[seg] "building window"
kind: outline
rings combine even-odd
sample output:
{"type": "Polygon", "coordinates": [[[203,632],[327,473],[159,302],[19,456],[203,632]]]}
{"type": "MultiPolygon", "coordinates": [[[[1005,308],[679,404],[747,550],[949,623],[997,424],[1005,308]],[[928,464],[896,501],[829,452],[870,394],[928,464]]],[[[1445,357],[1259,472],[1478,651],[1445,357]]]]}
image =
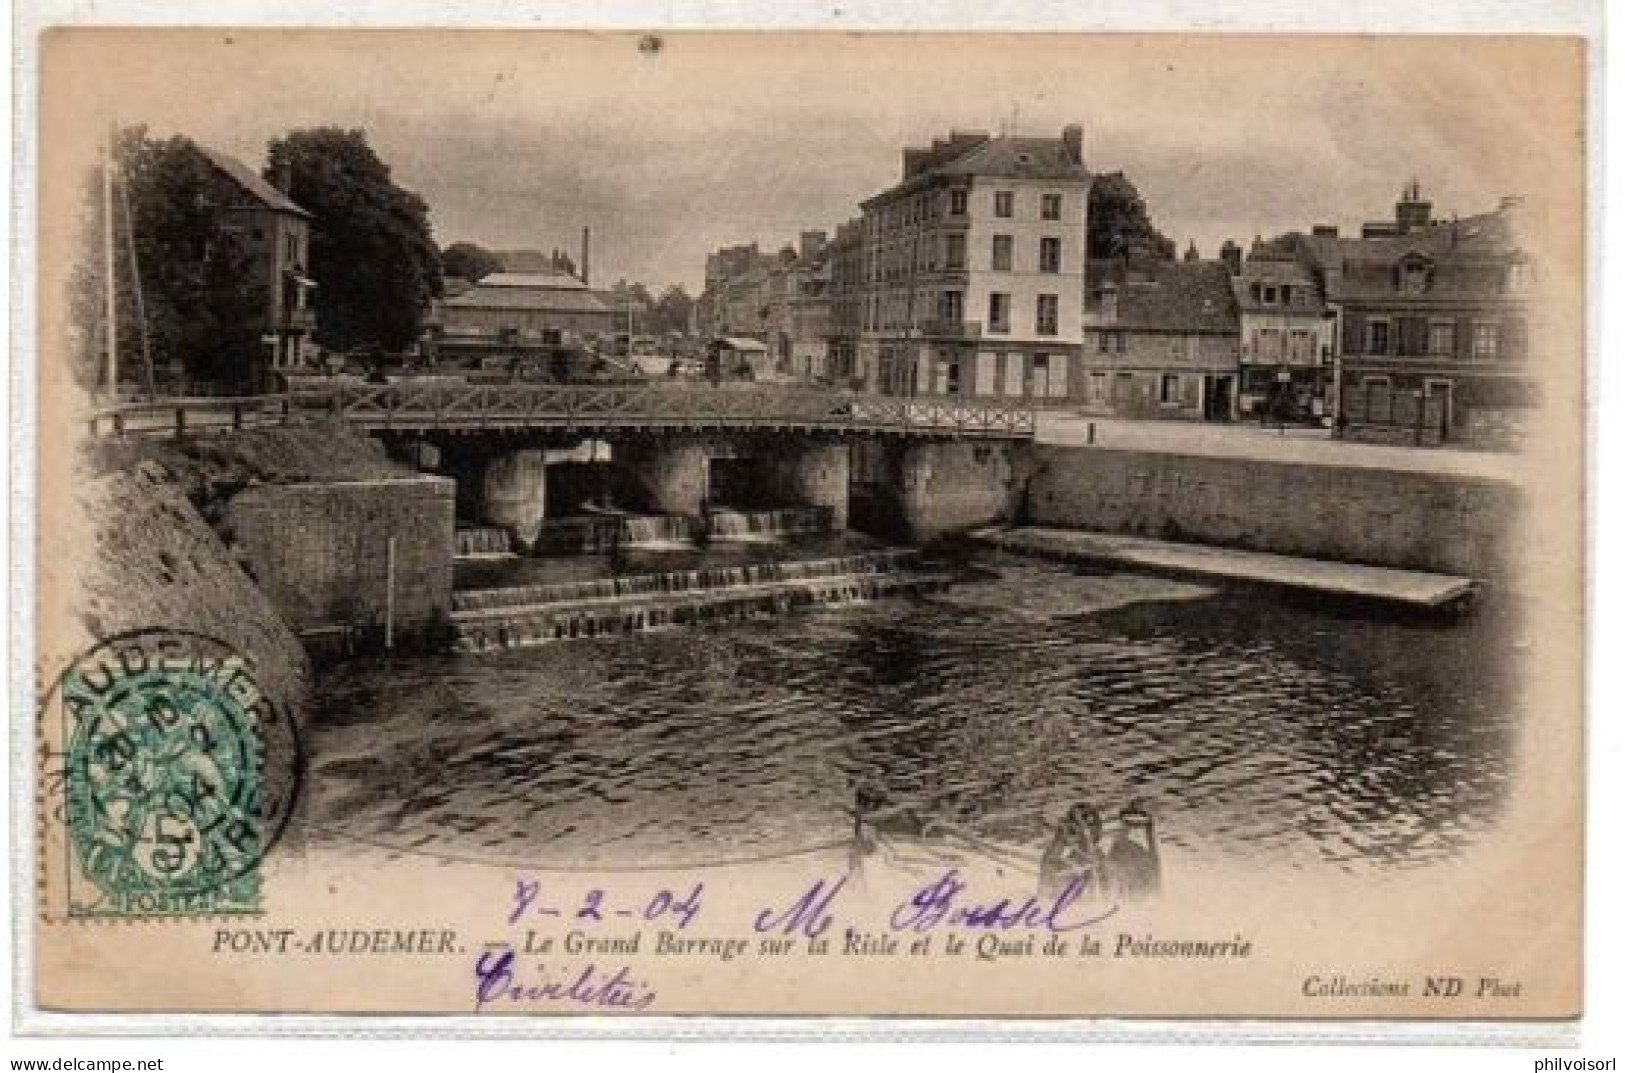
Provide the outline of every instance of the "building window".
{"type": "Polygon", "coordinates": [[[968,191],[963,188],[954,188],[949,191],[949,214],[955,216],[965,216],[968,208],[968,191]]]}
{"type": "Polygon", "coordinates": [[[966,236],[960,232],[946,235],[946,268],[951,269],[961,269],[965,267],[966,259],[966,236]]]}
{"type": "Polygon", "coordinates": [[[1428,353],[1436,355],[1448,355],[1455,353],[1456,345],[1455,326],[1453,322],[1433,322],[1429,328],[1428,353]]]}
{"type": "Polygon", "coordinates": [[[1530,276],[1528,266],[1521,262],[1514,262],[1507,265],[1506,276],[1506,289],[1510,292],[1517,293],[1525,291],[1528,286],[1530,276]]]}
{"type": "Polygon", "coordinates": [[[1041,196],[1041,215],[1044,220],[1061,220],[1062,202],[1062,195],[1054,193],[1046,193],[1041,196]]]}
{"type": "Polygon", "coordinates": [[[1039,256],[1039,271],[1045,273],[1056,273],[1060,272],[1061,254],[1061,239],[1057,237],[1044,237],[1040,239],[1039,256]]]}
{"type": "Polygon", "coordinates": [[[1367,326],[1367,352],[1373,354],[1387,354],[1389,350],[1389,324],[1385,321],[1370,321],[1367,326]]]}
{"type": "Polygon", "coordinates": [[[1181,392],[1180,377],[1176,374],[1164,374],[1160,376],[1159,387],[1159,402],[1163,405],[1178,405],[1181,400],[1181,392]]]}
{"type": "Polygon", "coordinates": [[[1008,333],[1010,329],[1010,294],[994,292],[989,294],[988,319],[988,329],[990,333],[1008,333]]]}
{"type": "Polygon", "coordinates": [[[1036,308],[1036,334],[1043,336],[1053,336],[1058,334],[1058,296],[1046,294],[1037,295],[1036,308]]]}
{"type": "Polygon", "coordinates": [[[995,192],[995,216],[1002,218],[1010,218],[1014,215],[1013,211],[1014,195],[1013,191],[1003,190],[995,192]]]}
{"type": "Polygon", "coordinates": [[[1107,402],[1109,383],[1108,375],[1103,372],[1092,372],[1088,381],[1087,397],[1089,403],[1096,404],[1103,404],[1107,402]]]}
{"type": "Polygon", "coordinates": [[[1273,305],[1277,303],[1277,289],[1273,286],[1265,286],[1262,290],[1262,300],[1264,304],[1273,305]]]}
{"type": "Polygon", "coordinates": [[[994,235],[992,239],[992,269],[996,271],[1011,271],[1013,263],[1013,237],[1009,235],[994,235]]]}
{"type": "Polygon", "coordinates": [[[1096,332],[1096,338],[1098,345],[1098,352],[1103,354],[1108,353],[1111,333],[1104,331],[1096,332]]]}
{"type": "Polygon", "coordinates": [[[1046,396],[1052,398],[1065,398],[1067,394],[1067,361],[1065,355],[1036,354],[1032,360],[1032,392],[1034,396],[1046,396]]]}
{"type": "Polygon", "coordinates": [[[1499,335],[1498,326],[1493,323],[1477,323],[1473,325],[1472,350],[1474,358],[1496,358],[1499,348],[1499,335]]]}
{"type": "Polygon", "coordinates": [[[1023,356],[1018,353],[1008,353],[1003,355],[1004,361],[1003,394],[1008,397],[1022,397],[1025,393],[1025,371],[1023,367],[1023,356]]]}
{"type": "Polygon", "coordinates": [[[955,290],[945,290],[939,295],[938,310],[939,319],[950,324],[957,324],[963,320],[963,292],[955,290]]]}

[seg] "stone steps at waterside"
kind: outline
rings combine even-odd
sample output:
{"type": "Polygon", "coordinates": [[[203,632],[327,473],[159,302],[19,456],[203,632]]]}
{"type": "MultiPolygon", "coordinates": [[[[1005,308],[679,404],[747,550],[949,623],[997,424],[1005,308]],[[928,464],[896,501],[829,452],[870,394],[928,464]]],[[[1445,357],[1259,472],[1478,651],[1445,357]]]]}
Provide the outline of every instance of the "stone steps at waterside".
{"type": "MultiPolygon", "coordinates": [[[[752,565],[576,583],[574,595],[566,595],[571,585],[528,587],[550,591],[548,600],[461,608],[452,612],[458,650],[473,653],[536,645],[561,640],[658,629],[701,622],[734,620],[807,609],[858,604],[909,593],[942,591],[952,582],[948,574],[900,569],[918,553],[902,549],[827,560],[752,565]],[[618,593],[592,587],[604,584],[636,585],[662,579],[672,588],[618,593]]],[[[487,593],[459,593],[457,598],[476,597],[523,590],[491,590],[487,593]]]]}

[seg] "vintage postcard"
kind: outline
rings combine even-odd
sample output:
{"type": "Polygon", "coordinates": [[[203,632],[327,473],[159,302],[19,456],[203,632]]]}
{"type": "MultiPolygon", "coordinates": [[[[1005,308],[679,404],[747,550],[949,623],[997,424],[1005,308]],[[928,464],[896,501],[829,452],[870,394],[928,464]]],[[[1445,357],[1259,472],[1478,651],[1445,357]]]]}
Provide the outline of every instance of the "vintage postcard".
{"type": "Polygon", "coordinates": [[[456,1014],[504,1019],[712,1014],[1539,1021],[1580,1016],[1582,935],[1587,41],[1569,36],[684,33],[63,28],[39,43],[36,704],[14,793],[34,819],[22,866],[33,1007],[56,1013],[456,1014]]]}

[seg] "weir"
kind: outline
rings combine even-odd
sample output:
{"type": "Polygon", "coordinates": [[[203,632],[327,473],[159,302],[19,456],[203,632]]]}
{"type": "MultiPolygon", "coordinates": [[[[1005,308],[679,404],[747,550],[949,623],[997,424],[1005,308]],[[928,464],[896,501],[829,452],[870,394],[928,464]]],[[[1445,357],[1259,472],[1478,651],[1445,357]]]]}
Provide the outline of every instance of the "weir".
{"type": "Polygon", "coordinates": [[[674,625],[859,603],[909,592],[939,591],[950,583],[946,574],[918,569],[918,552],[912,549],[888,548],[851,555],[723,566],[527,586],[456,592],[452,616],[459,651],[478,652],[541,644],[557,640],[657,629],[674,625]]]}

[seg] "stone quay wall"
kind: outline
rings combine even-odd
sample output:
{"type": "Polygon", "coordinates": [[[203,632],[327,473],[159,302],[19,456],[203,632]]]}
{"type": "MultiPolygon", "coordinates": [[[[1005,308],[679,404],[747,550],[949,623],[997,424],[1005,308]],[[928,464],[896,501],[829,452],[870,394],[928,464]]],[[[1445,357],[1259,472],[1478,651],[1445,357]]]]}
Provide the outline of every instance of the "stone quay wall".
{"type": "Polygon", "coordinates": [[[1029,523],[1137,535],[1355,563],[1434,571],[1481,578],[1512,576],[1521,557],[1515,551],[1525,498],[1511,482],[1408,470],[1328,466],[1079,447],[1041,445],[1034,448],[1033,469],[1020,519],[1029,523]]]}

